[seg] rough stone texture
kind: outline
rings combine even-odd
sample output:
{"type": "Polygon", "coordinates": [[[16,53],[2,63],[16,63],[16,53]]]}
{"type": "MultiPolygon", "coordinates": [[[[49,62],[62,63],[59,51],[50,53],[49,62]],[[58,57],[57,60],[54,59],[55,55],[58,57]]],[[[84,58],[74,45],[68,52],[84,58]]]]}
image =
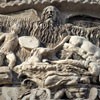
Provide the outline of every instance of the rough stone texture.
{"type": "Polygon", "coordinates": [[[19,42],[20,46],[25,48],[32,49],[38,47],[39,47],[40,44],[38,40],[34,37],[27,36],[23,36],[19,38],[19,42]]]}
{"type": "MultiPolygon", "coordinates": [[[[14,68],[12,67],[0,66],[0,100],[47,100],[51,99],[74,100],[100,100],[100,53],[100,15],[99,11],[100,7],[100,3],[99,0],[5,0],[0,1],[0,31],[2,34],[6,34],[10,33],[10,29],[12,29],[12,35],[14,35],[13,32],[15,32],[18,27],[13,31],[12,25],[17,22],[20,27],[18,32],[19,44],[15,51],[4,53],[5,55],[10,53],[14,53],[16,60],[14,68]],[[72,37],[77,37],[73,39],[72,37]]],[[[2,55],[0,55],[0,63],[2,65],[8,65],[9,59],[8,60],[2,55]]],[[[0,39],[0,53],[1,54],[1,48],[3,47],[4,43],[2,40],[3,36],[0,39]]],[[[12,41],[16,38],[12,38],[11,40],[7,40],[12,41]]],[[[12,56],[10,56],[10,60],[12,61],[12,56]]],[[[10,43],[14,45],[13,42],[10,43]]],[[[6,45],[8,42],[5,43],[6,45]]]]}
{"type": "Polygon", "coordinates": [[[77,12],[81,12],[82,9],[82,12],[87,12],[88,14],[88,11],[92,13],[97,13],[98,15],[99,10],[98,10],[100,7],[99,8],[100,1],[98,0],[17,0],[19,1],[13,0],[9,0],[9,1],[5,3],[5,0],[4,2],[0,4],[0,13],[4,13],[3,14],[7,13],[14,12],[27,9],[34,8],[37,10],[41,11],[43,8],[51,4],[59,8],[59,9],[63,9],[64,11],[64,9],[70,11],[70,10],[74,11],[76,10],[77,12]],[[9,10],[6,10],[7,9],[9,10]]]}
{"type": "Polygon", "coordinates": [[[0,67],[0,85],[5,84],[12,84],[12,73],[9,68],[10,67],[5,66],[4,67],[0,67]]]}

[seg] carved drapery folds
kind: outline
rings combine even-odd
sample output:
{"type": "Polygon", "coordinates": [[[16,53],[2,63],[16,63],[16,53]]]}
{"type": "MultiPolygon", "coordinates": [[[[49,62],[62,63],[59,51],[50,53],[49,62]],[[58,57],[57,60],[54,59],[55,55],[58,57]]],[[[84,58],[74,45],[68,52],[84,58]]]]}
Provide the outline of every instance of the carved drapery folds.
{"type": "MultiPolygon", "coordinates": [[[[82,100],[86,99],[93,100],[100,100],[100,88],[99,86],[100,80],[100,33],[99,18],[92,23],[92,17],[87,17],[87,19],[79,19],[71,17],[64,22],[64,14],[62,15],[60,11],[54,6],[46,6],[41,14],[40,18],[37,17],[38,20],[32,20],[33,13],[30,17],[24,18],[20,17],[19,18],[17,14],[13,15],[0,15],[0,29],[1,33],[0,38],[0,69],[3,71],[0,71],[0,80],[4,81],[2,81],[1,85],[5,85],[7,84],[14,85],[17,87],[16,90],[17,95],[12,96],[13,93],[4,95],[5,91],[5,88],[2,88],[2,97],[7,98],[7,97],[12,98],[23,100],[31,99],[34,100],[38,99],[41,100],[57,99],[82,100]],[[4,79],[1,77],[2,75],[6,77],[4,79]],[[88,18],[91,18],[91,20],[87,21],[88,18]],[[20,90],[17,86],[20,85],[20,90]],[[88,24],[87,26],[84,24],[88,24]],[[3,66],[7,66],[6,68],[3,66]]],[[[15,91],[9,89],[7,91],[15,91]]],[[[35,12],[36,16],[34,17],[38,16],[35,12]]]]}

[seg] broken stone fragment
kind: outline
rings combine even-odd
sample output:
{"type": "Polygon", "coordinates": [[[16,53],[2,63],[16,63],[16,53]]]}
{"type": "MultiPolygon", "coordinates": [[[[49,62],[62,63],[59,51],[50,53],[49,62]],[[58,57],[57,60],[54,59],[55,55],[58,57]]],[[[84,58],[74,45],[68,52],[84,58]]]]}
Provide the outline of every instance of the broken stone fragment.
{"type": "Polygon", "coordinates": [[[89,68],[88,69],[91,74],[95,76],[99,76],[100,70],[100,65],[99,64],[95,62],[91,62],[89,65],[89,68]]]}
{"type": "Polygon", "coordinates": [[[32,49],[38,47],[39,47],[40,43],[39,42],[35,37],[27,36],[21,36],[23,37],[19,37],[19,42],[20,46],[25,48],[32,49]]]}
{"type": "Polygon", "coordinates": [[[11,84],[12,84],[12,74],[9,68],[10,67],[3,66],[5,67],[0,67],[0,85],[11,84]]]}
{"type": "Polygon", "coordinates": [[[65,90],[66,89],[62,89],[56,92],[58,93],[55,93],[54,98],[55,99],[60,99],[64,96],[65,90]]]}
{"type": "Polygon", "coordinates": [[[96,87],[92,87],[90,90],[89,96],[89,100],[96,100],[96,98],[98,94],[98,89],[96,87]]]}

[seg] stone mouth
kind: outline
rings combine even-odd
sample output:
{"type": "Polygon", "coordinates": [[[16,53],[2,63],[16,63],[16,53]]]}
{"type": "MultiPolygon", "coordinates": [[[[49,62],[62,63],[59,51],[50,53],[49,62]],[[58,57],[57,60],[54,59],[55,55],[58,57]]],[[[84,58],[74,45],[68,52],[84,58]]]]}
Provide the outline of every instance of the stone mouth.
{"type": "Polygon", "coordinates": [[[53,18],[53,15],[51,14],[46,17],[48,18],[53,18]]]}

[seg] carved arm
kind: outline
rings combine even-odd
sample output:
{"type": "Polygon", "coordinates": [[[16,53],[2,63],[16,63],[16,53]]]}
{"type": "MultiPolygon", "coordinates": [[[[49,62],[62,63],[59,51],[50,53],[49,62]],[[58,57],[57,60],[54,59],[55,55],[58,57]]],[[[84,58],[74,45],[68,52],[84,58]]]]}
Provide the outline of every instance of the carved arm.
{"type": "Polygon", "coordinates": [[[2,34],[0,37],[0,44],[5,38],[5,34],[2,34]]]}

